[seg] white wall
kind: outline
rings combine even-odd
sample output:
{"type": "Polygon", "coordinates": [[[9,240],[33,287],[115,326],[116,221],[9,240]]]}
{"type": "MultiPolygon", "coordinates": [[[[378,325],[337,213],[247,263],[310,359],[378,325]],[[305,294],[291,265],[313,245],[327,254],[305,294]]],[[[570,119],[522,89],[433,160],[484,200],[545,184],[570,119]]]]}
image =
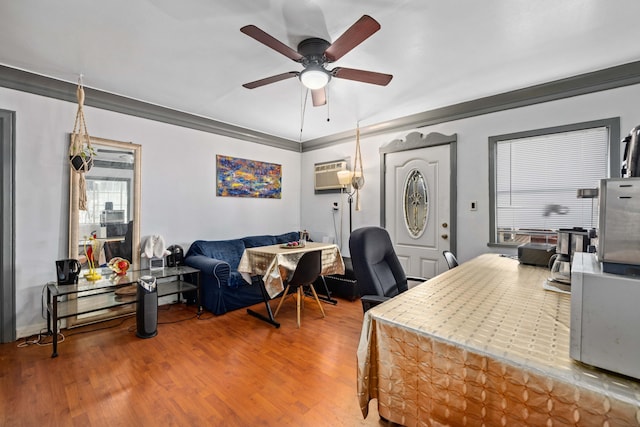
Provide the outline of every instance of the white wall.
{"type": "MultiPolygon", "coordinates": [[[[637,104],[640,97],[640,85],[627,87],[545,103],[421,128],[361,139],[361,146],[366,184],[361,192],[362,202],[362,211],[353,213],[353,230],[364,225],[380,225],[380,166],[379,148],[395,139],[401,139],[411,132],[418,131],[424,134],[438,132],[448,135],[456,133],[458,137],[457,150],[457,256],[461,262],[486,252],[516,253],[515,251],[502,248],[489,248],[489,191],[488,138],[491,136],[613,117],[621,117],[621,137],[625,136],[632,128],[640,123],[640,109],[637,104]],[[478,201],[478,211],[470,211],[469,205],[471,201],[478,201]]],[[[313,195],[313,164],[320,162],[355,157],[355,130],[353,142],[303,153],[301,185],[302,193],[302,227],[319,234],[333,234],[331,203],[340,200],[340,195],[313,195]]],[[[348,253],[348,225],[345,225],[343,240],[343,253],[348,253]]],[[[345,203],[344,220],[348,224],[348,208],[345,203]]],[[[567,159],[567,167],[571,167],[573,159],[567,159]]],[[[362,120],[361,125],[367,125],[366,121],[362,120]]]]}
{"type": "MultiPolygon", "coordinates": [[[[187,250],[192,241],[199,239],[216,240],[255,234],[274,234],[300,229],[300,182],[300,153],[283,150],[89,107],[84,107],[89,134],[99,137],[142,144],[141,236],[160,233],[168,244],[179,244],[187,250]],[[215,154],[282,164],[282,199],[264,199],[217,197],[215,193],[215,154]]],[[[54,260],[68,257],[68,134],[72,131],[77,107],[73,104],[0,87],[0,109],[16,111],[16,155],[15,202],[16,210],[15,239],[17,336],[22,337],[39,331],[46,324],[40,312],[43,284],[56,279],[54,260]]]]}
{"type": "MultiPolygon", "coordinates": [[[[225,239],[254,234],[277,233],[301,229],[310,230],[312,237],[335,236],[333,221],[339,226],[339,214],[334,214],[330,205],[341,200],[338,194],[315,195],[313,189],[313,163],[355,157],[355,129],[353,142],[301,154],[97,109],[84,107],[89,133],[103,138],[134,142],[142,145],[142,202],[141,235],[162,234],[169,244],[181,244],[185,249],[196,239],[225,239]],[[281,200],[215,197],[215,154],[221,154],[283,164],[283,195],[281,200]]],[[[0,109],[16,111],[16,288],[17,334],[21,337],[38,331],[45,324],[40,312],[43,284],[55,279],[54,260],[66,257],[68,228],[68,133],[72,131],[76,108],[75,104],[7,89],[0,87],[0,109]]],[[[457,238],[458,256],[462,262],[490,250],[486,245],[489,239],[488,136],[620,116],[622,137],[640,122],[640,110],[637,105],[640,94],[639,85],[416,129],[422,133],[458,134],[457,238]],[[472,199],[478,201],[478,210],[472,213],[467,206],[472,199]]],[[[353,228],[380,223],[379,175],[379,147],[416,130],[410,130],[361,139],[366,184],[361,193],[362,212],[353,211],[353,228]]],[[[344,252],[348,253],[348,209],[345,197],[344,220],[344,252]]]]}

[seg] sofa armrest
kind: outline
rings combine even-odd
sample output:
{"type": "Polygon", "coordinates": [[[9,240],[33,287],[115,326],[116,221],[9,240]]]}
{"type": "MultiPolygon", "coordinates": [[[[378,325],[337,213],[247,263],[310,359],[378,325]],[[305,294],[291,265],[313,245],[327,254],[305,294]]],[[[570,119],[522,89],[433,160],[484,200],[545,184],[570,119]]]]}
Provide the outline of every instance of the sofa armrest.
{"type": "Polygon", "coordinates": [[[230,267],[229,263],[225,261],[207,257],[203,255],[193,255],[185,258],[185,263],[191,267],[199,269],[202,275],[207,276],[212,276],[217,280],[219,284],[226,284],[230,274],[230,267]]]}

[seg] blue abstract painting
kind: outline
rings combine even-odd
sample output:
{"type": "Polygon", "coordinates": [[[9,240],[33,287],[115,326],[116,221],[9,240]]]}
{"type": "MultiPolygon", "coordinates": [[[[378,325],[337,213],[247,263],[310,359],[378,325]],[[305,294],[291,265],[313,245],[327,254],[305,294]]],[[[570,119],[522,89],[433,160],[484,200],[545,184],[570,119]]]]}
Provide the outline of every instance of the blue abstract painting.
{"type": "Polygon", "coordinates": [[[217,196],[230,197],[272,198],[277,199],[281,199],[281,165],[270,163],[244,159],[227,156],[216,155],[216,174],[217,196]]]}

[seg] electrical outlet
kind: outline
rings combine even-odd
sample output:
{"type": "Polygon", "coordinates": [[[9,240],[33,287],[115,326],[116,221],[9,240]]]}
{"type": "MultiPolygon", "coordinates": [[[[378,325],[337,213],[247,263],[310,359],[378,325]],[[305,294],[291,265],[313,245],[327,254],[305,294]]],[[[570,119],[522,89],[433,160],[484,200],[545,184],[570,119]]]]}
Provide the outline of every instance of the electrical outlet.
{"type": "Polygon", "coordinates": [[[338,204],[337,202],[333,202],[332,209],[334,211],[338,211],[339,209],[338,204]]]}

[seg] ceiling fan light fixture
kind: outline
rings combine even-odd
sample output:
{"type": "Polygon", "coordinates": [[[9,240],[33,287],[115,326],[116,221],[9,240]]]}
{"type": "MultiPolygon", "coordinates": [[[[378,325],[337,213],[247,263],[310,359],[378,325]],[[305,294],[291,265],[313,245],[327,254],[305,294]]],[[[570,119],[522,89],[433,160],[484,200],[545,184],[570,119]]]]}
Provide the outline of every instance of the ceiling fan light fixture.
{"type": "Polygon", "coordinates": [[[326,71],[319,67],[309,68],[303,70],[300,74],[300,80],[304,86],[312,90],[320,89],[325,87],[328,83],[330,79],[330,75],[326,71]]]}

